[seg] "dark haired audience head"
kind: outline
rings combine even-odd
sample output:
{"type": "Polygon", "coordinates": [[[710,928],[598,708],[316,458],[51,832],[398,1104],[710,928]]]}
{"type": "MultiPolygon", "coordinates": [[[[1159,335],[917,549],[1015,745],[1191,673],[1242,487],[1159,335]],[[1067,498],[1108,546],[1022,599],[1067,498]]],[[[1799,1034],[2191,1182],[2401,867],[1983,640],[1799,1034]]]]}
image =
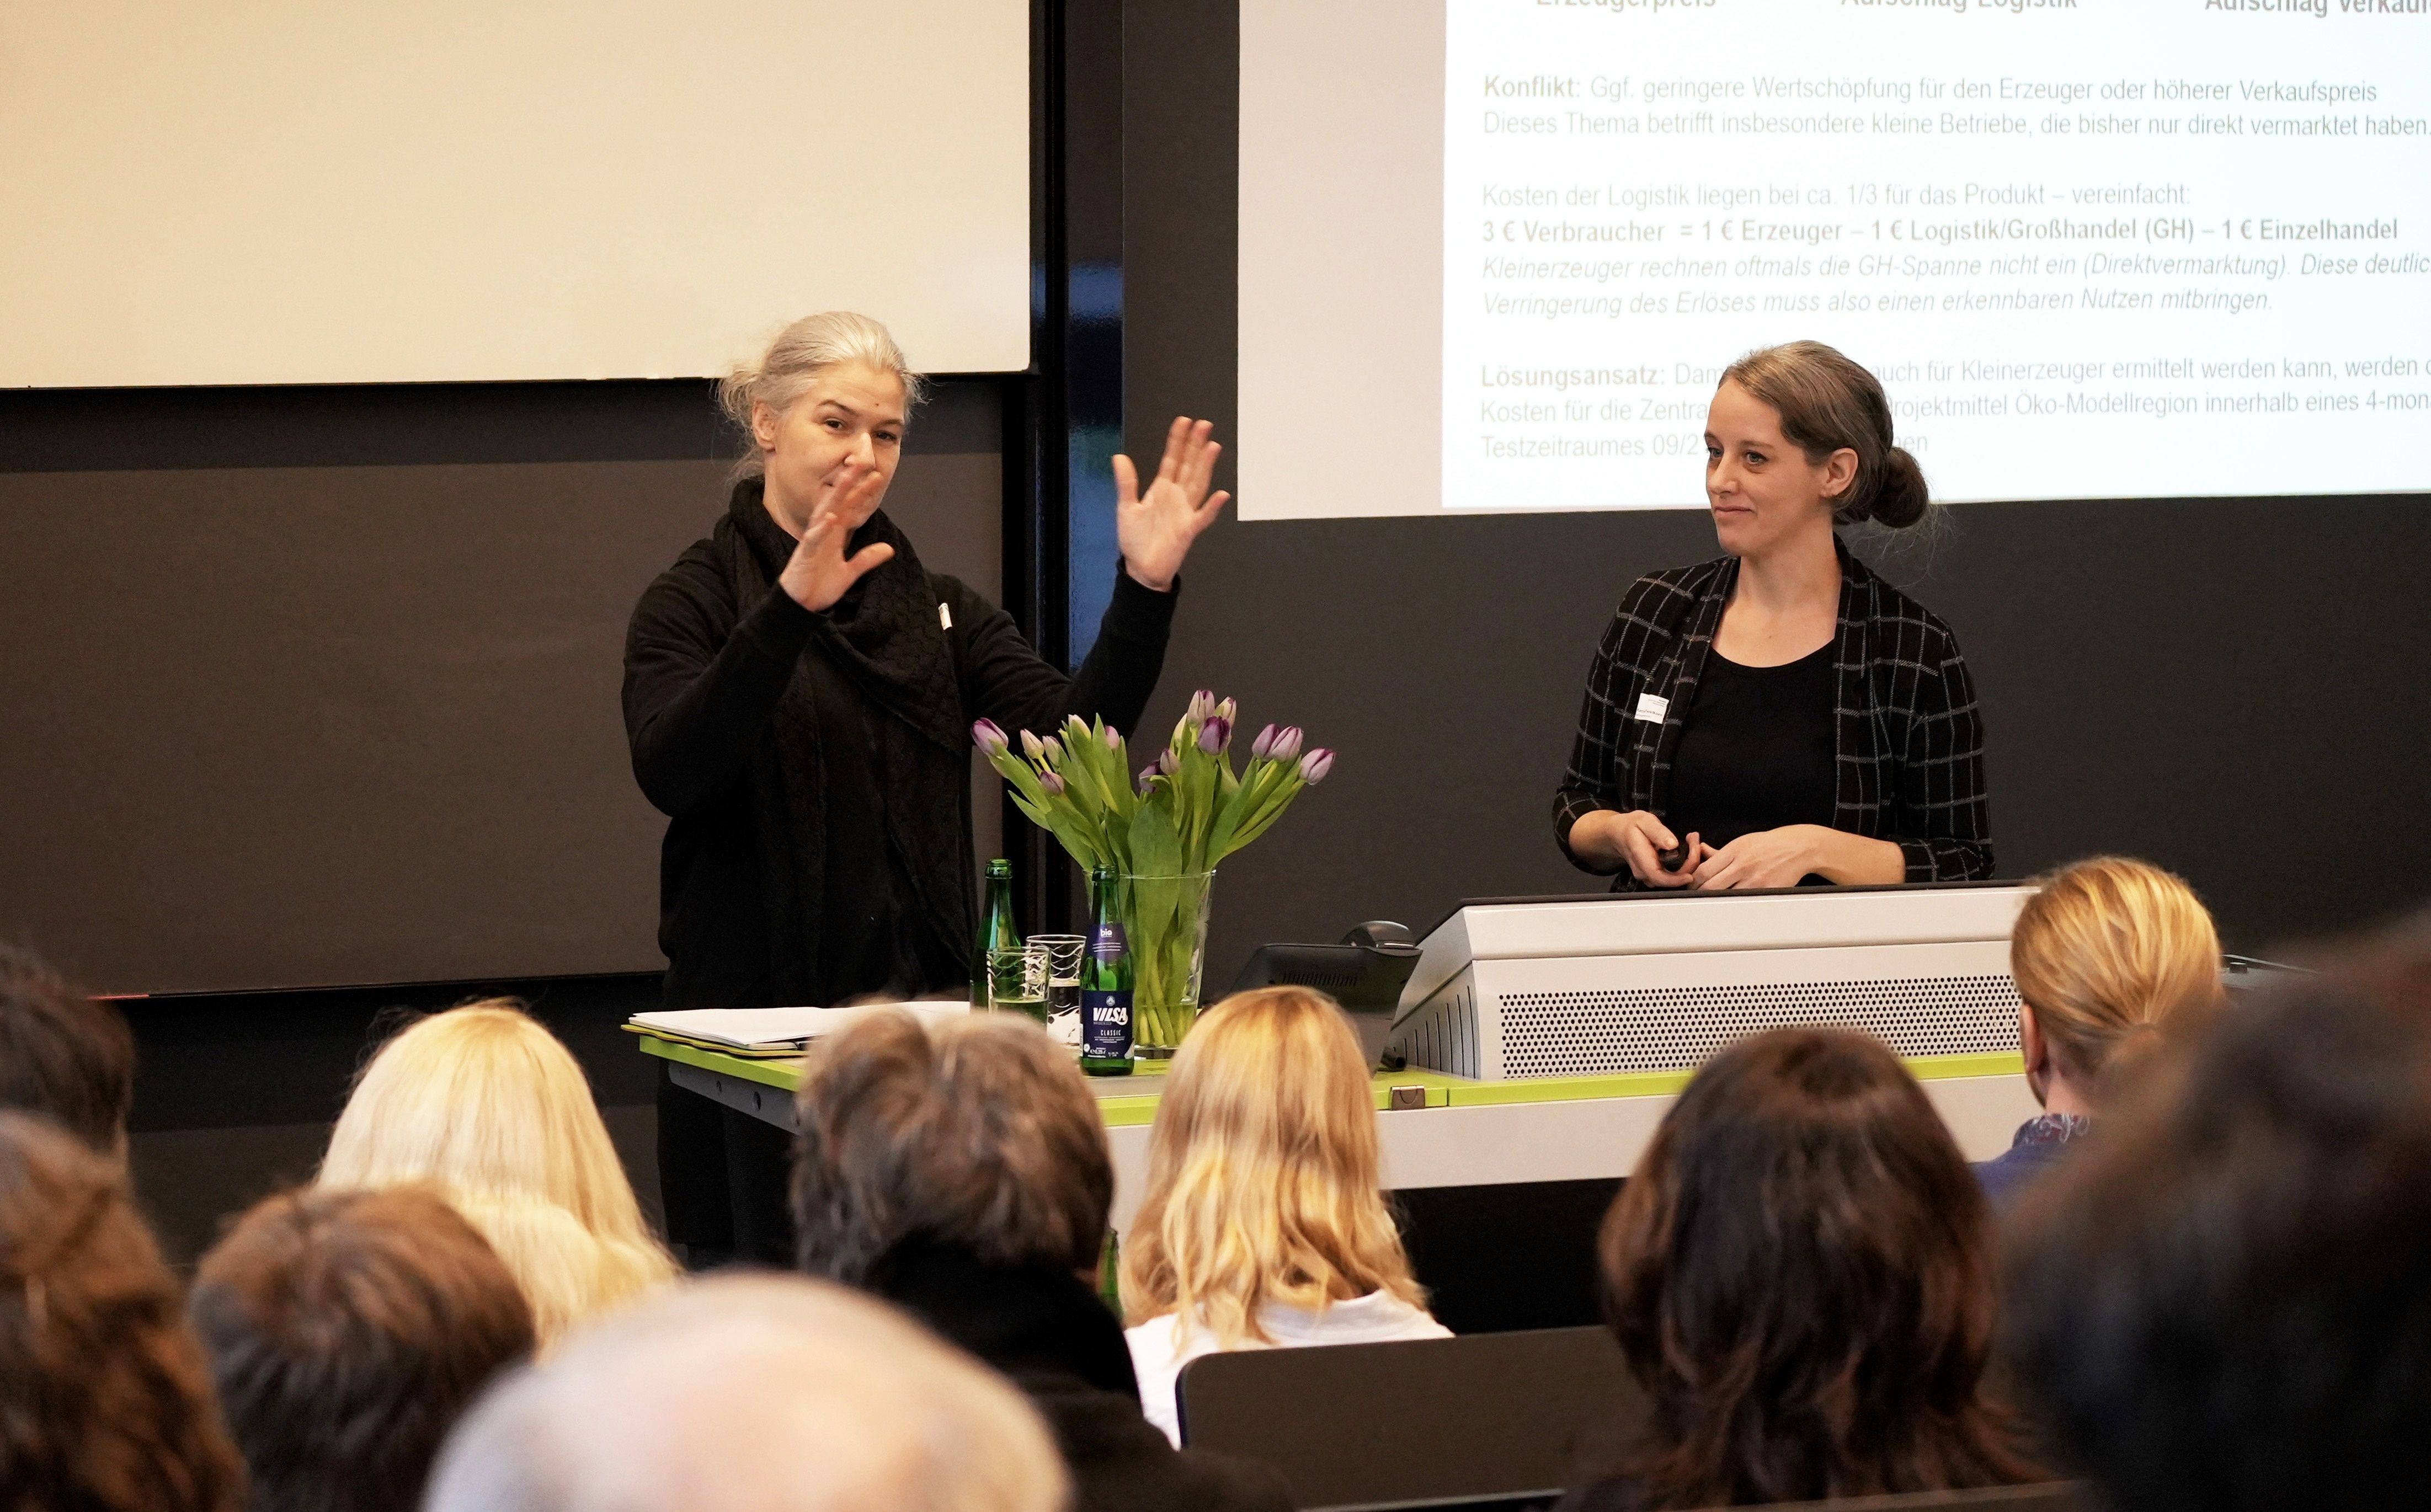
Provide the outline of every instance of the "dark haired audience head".
{"type": "Polygon", "coordinates": [[[2094,1479],[2119,1512],[2420,1506],[2431,1487],[2431,941],[2417,937],[2220,1015],[2107,1124],[2103,1138],[2024,1200],[2011,1253],[2007,1325],[2012,1356],[2068,1465],[2094,1479]]]}
{"type": "Polygon", "coordinates": [[[1087,1271],[1098,1263],[1113,1196],[1113,1167],[1096,1104],[1068,1055],[1026,1020],[984,1015],[928,1028],[908,1013],[881,1013],[828,1040],[807,1064],[798,1100],[793,1193],[800,1269],[851,1285],[863,1285],[909,1241],[951,1248],[990,1265],[1087,1271]]]}
{"type": "Polygon", "coordinates": [[[251,1512],[409,1512],[417,1505],[432,1461],[455,1420],[501,1369],[528,1354],[534,1346],[534,1320],[514,1278],[478,1233],[434,1192],[398,1187],[383,1190],[310,1190],[271,1198],[248,1212],[204,1259],[188,1305],[210,1362],[225,1413],[252,1473],[251,1512]]]}
{"type": "Polygon", "coordinates": [[[0,1108],[13,1108],[47,1118],[98,1152],[116,1159],[124,1157],[127,1117],[131,1106],[135,1052],[131,1032],[119,1010],[75,987],[29,951],[0,942],[0,1108]]]}
{"type": "Polygon", "coordinates": [[[1012,1379],[1048,1421],[1073,1478],[1076,1510],[1285,1508],[1290,1499],[1280,1479],[1262,1468],[1174,1448],[1145,1417],[1123,1328],[1087,1279],[1099,1260],[1113,1192],[1112,1164],[1096,1099],[1071,1055],[1037,1024],[1017,1015],[976,1015],[927,1024],[901,1011],[873,1014],[820,1043],[807,1059],[796,1106],[797,1137],[793,1199],[801,1270],[880,1294],[1012,1379]]]}
{"type": "Polygon", "coordinates": [[[1987,1213],[1970,1169],[1918,1084],[1880,1042],[1855,1034],[1792,1028],[1746,1039],[1711,1059],[1671,1109],[1605,1221],[1600,1248],[1608,1321],[1651,1404],[1649,1421],[1612,1478],[1573,1496],[1573,1506],[1635,1508],[1698,1507],[1983,1486],[2037,1478],[2017,1449],[2007,1415],[1981,1396],[1994,1324],[1987,1213]]]}
{"type": "Polygon", "coordinates": [[[129,1198],[121,1168],[46,1121],[0,1111],[0,1507],[29,1512],[235,1512],[243,1504],[243,1468],[222,1428],[206,1365],[179,1306],[178,1289],[129,1198]]]}

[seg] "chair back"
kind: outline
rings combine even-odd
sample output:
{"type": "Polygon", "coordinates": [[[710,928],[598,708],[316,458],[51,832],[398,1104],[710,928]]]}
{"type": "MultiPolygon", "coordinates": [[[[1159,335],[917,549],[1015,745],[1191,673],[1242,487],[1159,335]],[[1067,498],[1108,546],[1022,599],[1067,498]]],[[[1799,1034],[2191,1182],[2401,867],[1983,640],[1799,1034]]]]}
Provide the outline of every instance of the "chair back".
{"type": "Polygon", "coordinates": [[[1185,1443],[1258,1459],[1283,1473],[1299,1508],[1376,1507],[1406,1503],[1528,1506],[1546,1503],[1597,1468],[1597,1457],[1644,1411],[1644,1400],[1609,1333],[1600,1328],[1580,1327],[1369,1344],[1250,1350],[1204,1355],[1186,1364],[1177,1383],[1178,1408],[1185,1443]]]}
{"type": "Polygon", "coordinates": [[[2024,1486],[1900,1494],[1778,1504],[1770,1512],[2100,1512],[2100,1504],[2081,1482],[2052,1482],[2024,1486]]]}

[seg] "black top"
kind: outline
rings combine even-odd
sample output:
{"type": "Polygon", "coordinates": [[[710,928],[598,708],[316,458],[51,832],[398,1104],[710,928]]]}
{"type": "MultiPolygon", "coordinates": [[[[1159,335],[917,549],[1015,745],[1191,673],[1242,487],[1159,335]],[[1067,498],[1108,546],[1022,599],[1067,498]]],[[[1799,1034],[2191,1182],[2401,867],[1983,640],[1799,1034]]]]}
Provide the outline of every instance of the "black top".
{"type": "Polygon", "coordinates": [[[663,997],[679,1007],[827,1004],[867,991],[923,992],[966,981],[973,888],[968,724],[984,716],[1009,731],[1048,732],[1071,715],[1099,715],[1126,732],[1137,723],[1161,671],[1175,600],[1119,574],[1097,643],[1075,678],[1039,657],[1007,615],[954,577],[923,571],[881,512],[852,539],[847,553],[880,538],[898,544],[898,558],[867,575],[825,615],[813,615],[772,584],[790,542],[766,516],[756,479],[741,485],[715,534],[693,545],[641,595],[628,630],[623,705],[635,773],[647,799],[671,818],[662,851],[660,944],[669,960],[663,997]],[[891,593],[931,641],[937,709],[906,708],[884,663],[859,658],[848,629],[866,625],[872,594],[891,593]],[[792,866],[794,853],[814,855],[816,867],[792,866]],[[790,726],[780,706],[800,711],[790,726]]]}
{"type": "Polygon", "coordinates": [[[1828,644],[1797,660],[1769,669],[1747,667],[1711,652],[1675,751],[1670,824],[1684,840],[1691,830],[1716,849],[1744,835],[1798,823],[1831,824],[1836,792],[1832,646],[1828,644]]]}
{"type": "Polygon", "coordinates": [[[1074,1480],[1073,1512],[1287,1512],[1291,1498],[1280,1476],[1264,1465],[1205,1451],[1176,1450],[1142,1412],[1129,1350],[1119,1322],[1100,1299],[1071,1271],[1048,1266],[1012,1266],[986,1262],[955,1246],[912,1239],[879,1261],[865,1286],[1010,1379],[1041,1412],[1074,1480]]]}
{"type": "MultiPolygon", "coordinates": [[[[1984,732],[1970,674],[1947,624],[1870,573],[1841,546],[1839,611],[1832,659],[1836,762],[1831,827],[1900,844],[1908,882],[1983,880],[1994,872],[1983,763],[1984,732]]],[[[1737,571],[1737,558],[1728,557],[1647,575],[1630,587],[1601,641],[1589,671],[1574,751],[1551,806],[1557,839],[1575,864],[1599,874],[1615,869],[1581,861],[1568,847],[1575,820],[1595,809],[1648,810],[1677,829],[1673,785],[1677,754],[1737,571]]],[[[1637,886],[1622,868],[1615,890],[1637,886]]]]}

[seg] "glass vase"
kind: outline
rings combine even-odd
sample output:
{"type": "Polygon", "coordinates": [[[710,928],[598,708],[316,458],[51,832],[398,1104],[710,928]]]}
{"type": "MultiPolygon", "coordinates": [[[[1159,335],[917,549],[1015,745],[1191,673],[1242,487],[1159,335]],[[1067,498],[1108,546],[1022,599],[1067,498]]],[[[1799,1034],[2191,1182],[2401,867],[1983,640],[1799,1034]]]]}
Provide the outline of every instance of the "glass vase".
{"type": "Polygon", "coordinates": [[[1133,965],[1133,1036],[1135,1055],[1144,1059],[1169,1058],[1188,1032],[1199,1013],[1214,871],[1160,875],[1122,874],[1120,906],[1126,939],[1133,965]]]}

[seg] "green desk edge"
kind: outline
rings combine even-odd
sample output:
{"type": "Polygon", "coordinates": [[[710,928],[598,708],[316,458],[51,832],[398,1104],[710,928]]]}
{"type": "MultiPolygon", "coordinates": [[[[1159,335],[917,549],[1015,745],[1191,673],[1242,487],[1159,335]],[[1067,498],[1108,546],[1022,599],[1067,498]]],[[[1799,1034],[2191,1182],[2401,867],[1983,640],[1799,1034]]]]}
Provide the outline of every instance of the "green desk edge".
{"type": "MultiPolygon", "coordinates": [[[[1376,1107],[1389,1110],[1394,1088],[1423,1088],[1426,1107],[1499,1105],[1673,1095],[1685,1087],[1693,1072],[1683,1071],[1558,1077],[1488,1083],[1426,1071],[1379,1072],[1374,1078],[1376,1107]]],[[[635,1032],[644,1053],[676,1063],[790,1091],[798,1088],[802,1066],[799,1058],[758,1059],[734,1056],[635,1032]]],[[[1152,1122],[1161,1088],[1152,1085],[1165,1073],[1164,1066],[1147,1063],[1116,1091],[1113,1082],[1093,1082],[1108,1127],[1147,1125],[1152,1122]]],[[[1922,1081],[2023,1074],[2022,1055],[2014,1051],[1906,1059],[1910,1072],[1922,1081]]]]}

